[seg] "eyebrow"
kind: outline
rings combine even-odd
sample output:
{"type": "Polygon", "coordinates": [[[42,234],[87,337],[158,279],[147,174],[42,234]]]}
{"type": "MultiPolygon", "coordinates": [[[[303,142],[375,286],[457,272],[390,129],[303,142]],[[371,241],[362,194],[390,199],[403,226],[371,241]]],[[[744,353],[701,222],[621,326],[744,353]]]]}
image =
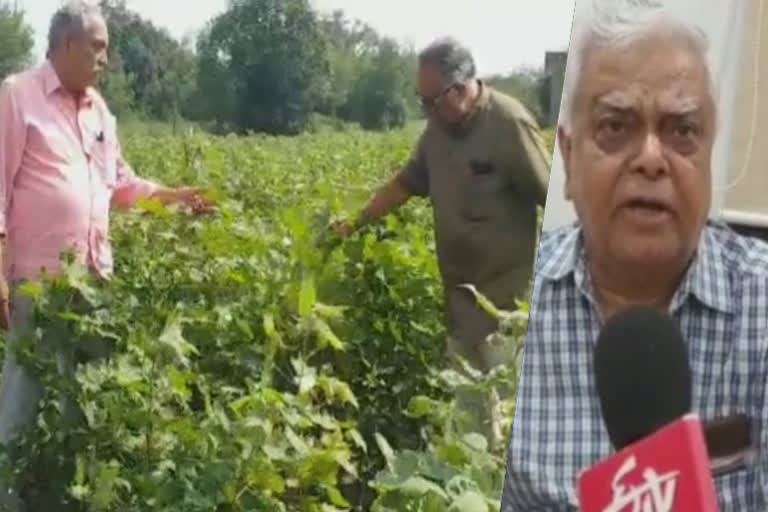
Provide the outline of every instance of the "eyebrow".
{"type": "MultiPolygon", "coordinates": [[[[671,101],[666,101],[662,100],[660,109],[664,114],[682,117],[698,115],[701,110],[701,102],[696,98],[687,95],[687,97],[677,98],[671,101]]],[[[620,114],[626,114],[632,111],[636,106],[636,102],[631,98],[625,95],[607,95],[596,100],[593,110],[600,111],[607,111],[620,114]]]]}
{"type": "Polygon", "coordinates": [[[629,108],[636,103],[638,99],[638,94],[625,90],[621,91],[615,90],[598,96],[596,100],[597,105],[609,108],[622,110],[629,108]]]}

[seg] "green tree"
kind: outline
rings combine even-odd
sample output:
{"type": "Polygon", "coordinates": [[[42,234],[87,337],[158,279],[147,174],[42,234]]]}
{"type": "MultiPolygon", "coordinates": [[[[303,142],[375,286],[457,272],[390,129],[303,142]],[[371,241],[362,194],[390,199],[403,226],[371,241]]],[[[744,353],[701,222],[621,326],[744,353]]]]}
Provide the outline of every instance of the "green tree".
{"type": "Polygon", "coordinates": [[[531,68],[527,67],[522,67],[504,76],[495,76],[488,79],[489,84],[514,97],[520,101],[536,118],[538,122],[543,124],[545,120],[543,87],[544,89],[547,83],[542,69],[531,68]]]}
{"type": "Polygon", "coordinates": [[[133,104],[147,117],[171,121],[184,114],[195,88],[196,56],[164,30],[157,27],[126,7],[124,0],[103,0],[101,5],[106,17],[110,34],[113,61],[107,81],[112,87],[104,87],[110,101],[124,105],[133,104]],[[131,89],[129,95],[125,85],[131,89]]]}
{"type": "Polygon", "coordinates": [[[376,55],[371,58],[369,63],[360,75],[352,94],[348,108],[364,128],[377,130],[395,128],[404,126],[408,118],[409,110],[405,92],[409,84],[409,75],[414,72],[407,68],[397,45],[391,41],[383,41],[376,55]]]}
{"type": "Polygon", "coordinates": [[[32,50],[34,45],[33,30],[25,21],[24,12],[0,0],[0,80],[8,75],[21,70],[32,62],[32,50]]]}
{"type": "Polygon", "coordinates": [[[118,117],[122,119],[132,116],[135,111],[135,97],[131,81],[125,72],[122,59],[118,53],[110,59],[109,68],[102,81],[101,86],[101,92],[108,103],[111,111],[118,117]]]}
{"type": "Polygon", "coordinates": [[[345,17],[342,10],[336,10],[329,16],[322,19],[321,24],[329,44],[328,55],[330,66],[330,85],[328,94],[319,107],[319,112],[336,117],[347,117],[347,120],[358,121],[354,116],[344,116],[344,110],[351,100],[361,74],[365,72],[371,56],[375,54],[380,43],[380,36],[373,28],[358,20],[352,21],[345,17]]]}
{"type": "Polygon", "coordinates": [[[399,46],[395,41],[381,36],[370,26],[358,20],[353,21],[344,17],[343,11],[336,11],[322,20],[322,25],[329,43],[329,55],[331,71],[331,94],[322,105],[322,113],[340,117],[345,120],[358,123],[369,129],[384,129],[403,125],[412,112],[418,112],[413,91],[415,87],[416,55],[412,49],[399,46]]]}
{"type": "Polygon", "coordinates": [[[198,75],[199,92],[206,100],[218,97],[205,112],[209,118],[221,122],[230,122],[240,131],[254,131],[281,134],[297,134],[307,127],[311,115],[327,96],[330,76],[330,66],[327,52],[328,44],[317,16],[306,0],[234,0],[226,12],[214,19],[199,41],[200,67],[198,75]]]}

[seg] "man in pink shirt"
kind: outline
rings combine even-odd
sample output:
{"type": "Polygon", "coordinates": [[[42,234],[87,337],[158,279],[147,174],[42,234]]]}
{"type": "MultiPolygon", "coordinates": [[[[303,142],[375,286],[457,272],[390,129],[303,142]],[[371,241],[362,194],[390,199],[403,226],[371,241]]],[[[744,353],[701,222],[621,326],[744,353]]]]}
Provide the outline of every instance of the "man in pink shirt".
{"type": "MultiPolygon", "coordinates": [[[[106,278],[112,273],[112,257],[108,233],[110,207],[131,208],[139,198],[156,198],[165,204],[180,203],[197,212],[208,211],[212,207],[197,188],[169,188],[137,177],[121,157],[115,119],[95,88],[107,63],[108,34],[106,24],[98,8],[77,0],[61,8],[53,17],[50,28],[48,58],[42,65],[6,79],[0,87],[0,235],[4,241],[2,249],[3,278],[0,282],[0,325],[10,327],[0,390],[0,444],[6,445],[27,425],[34,420],[42,388],[16,361],[12,348],[29,328],[30,303],[14,293],[19,283],[38,278],[42,271],[52,275],[59,271],[61,254],[71,251],[97,275],[106,278]]],[[[24,510],[17,492],[0,492],[0,510],[24,510]]],[[[59,354],[65,367],[74,366],[66,354],[59,354]]],[[[55,350],[57,340],[42,340],[55,350]]]]}

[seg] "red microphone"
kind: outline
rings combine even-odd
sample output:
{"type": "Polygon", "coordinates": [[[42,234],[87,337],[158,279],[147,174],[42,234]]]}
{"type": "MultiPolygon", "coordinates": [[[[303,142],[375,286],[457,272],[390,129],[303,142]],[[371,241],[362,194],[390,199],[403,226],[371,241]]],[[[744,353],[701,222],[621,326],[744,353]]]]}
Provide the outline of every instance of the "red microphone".
{"type": "Polygon", "coordinates": [[[697,416],[691,413],[691,372],[688,359],[688,349],[677,326],[672,318],[650,309],[633,307],[615,315],[604,326],[597,341],[593,363],[602,416],[610,439],[617,452],[579,474],[578,487],[581,512],[720,512],[703,427],[697,416]]]}

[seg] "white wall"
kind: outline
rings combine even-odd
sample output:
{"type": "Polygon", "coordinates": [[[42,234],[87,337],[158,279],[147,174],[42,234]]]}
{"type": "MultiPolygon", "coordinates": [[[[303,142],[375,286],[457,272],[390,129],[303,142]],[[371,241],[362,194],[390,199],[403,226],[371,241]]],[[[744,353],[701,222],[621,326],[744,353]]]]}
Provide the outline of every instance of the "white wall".
{"type": "Polygon", "coordinates": [[[738,98],[734,106],[734,117],[740,120],[732,126],[730,145],[731,160],[723,212],[724,217],[731,222],[759,227],[768,227],[768,146],[765,142],[765,135],[768,131],[768,102],[765,93],[768,89],[768,0],[750,0],[746,15],[746,29],[743,48],[738,60],[740,79],[738,86],[738,98]]]}
{"type": "MultiPolygon", "coordinates": [[[[666,0],[676,11],[690,13],[690,20],[706,31],[710,39],[710,61],[719,91],[718,103],[720,124],[713,155],[713,201],[711,215],[718,216],[723,205],[727,180],[727,170],[731,159],[730,134],[734,121],[733,111],[739,88],[739,68],[741,61],[743,34],[742,29],[755,30],[755,23],[745,23],[745,13],[749,4],[760,0],[666,0]]],[[[564,199],[564,178],[561,155],[555,144],[546,208],[543,223],[543,230],[551,229],[573,221],[576,218],[571,204],[564,199]]],[[[576,10],[582,8],[594,0],[576,0],[576,10]]]]}

